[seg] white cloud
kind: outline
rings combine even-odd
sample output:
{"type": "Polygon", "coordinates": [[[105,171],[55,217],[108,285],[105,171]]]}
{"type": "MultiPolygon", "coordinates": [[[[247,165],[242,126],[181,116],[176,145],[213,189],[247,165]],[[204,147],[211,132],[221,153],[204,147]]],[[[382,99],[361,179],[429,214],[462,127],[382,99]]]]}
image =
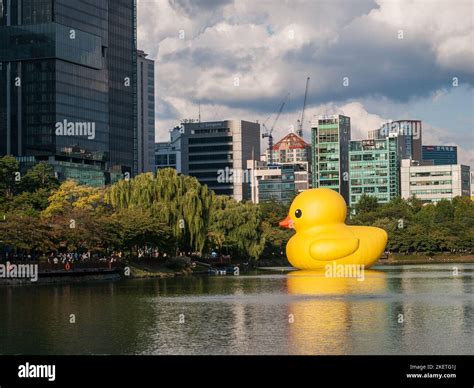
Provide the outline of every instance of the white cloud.
{"type": "Polygon", "coordinates": [[[474,20],[474,3],[470,0],[443,1],[435,0],[421,0],[417,1],[409,0],[376,0],[380,7],[372,10],[367,18],[378,21],[403,31],[404,38],[408,42],[415,40],[423,40],[428,42],[436,54],[437,61],[442,66],[454,70],[473,71],[474,55],[474,34],[473,30],[474,20]]]}
{"type": "Polygon", "coordinates": [[[423,143],[426,145],[450,145],[457,146],[458,150],[458,163],[469,165],[471,166],[471,170],[474,166],[474,154],[473,150],[469,148],[469,144],[463,143],[463,136],[459,136],[453,137],[452,132],[445,128],[441,128],[434,126],[427,122],[423,122],[423,143]]]}
{"type": "MultiPolygon", "coordinates": [[[[368,135],[368,131],[379,128],[382,124],[388,120],[378,115],[374,114],[368,112],[362,103],[358,102],[348,102],[350,103],[340,104],[331,103],[319,105],[307,108],[305,112],[304,137],[308,142],[310,139],[310,122],[314,116],[340,114],[351,117],[351,139],[356,140],[367,139],[368,135]]],[[[276,135],[280,137],[284,136],[291,125],[296,126],[297,119],[299,119],[301,112],[284,114],[280,121],[282,128],[276,131],[276,135]]]]}
{"type": "MultiPolygon", "coordinates": [[[[237,118],[262,121],[271,114],[275,114],[284,96],[291,92],[291,98],[275,129],[276,136],[285,135],[290,125],[295,125],[300,113],[305,78],[309,75],[311,79],[307,119],[313,114],[342,113],[352,117],[353,138],[365,138],[367,130],[377,128],[391,110],[381,107],[400,101],[410,101],[421,96],[431,96],[434,102],[444,99],[442,93],[432,94],[448,86],[453,76],[459,76],[461,83],[473,83],[473,26],[471,1],[389,0],[332,1],[318,0],[199,0],[138,0],[139,23],[138,34],[139,47],[149,53],[156,62],[157,139],[167,139],[167,132],[182,118],[196,117],[200,100],[204,121],[237,118]],[[380,101],[379,108],[369,112],[364,102],[371,98],[380,101]],[[350,87],[342,87],[343,76],[350,76],[350,87]],[[403,29],[404,40],[397,40],[398,29],[403,29]],[[239,77],[239,86],[234,86],[234,76],[239,77]],[[180,39],[180,31],[184,31],[184,39],[180,39]]],[[[425,121],[429,117],[416,117],[425,121]]]]}

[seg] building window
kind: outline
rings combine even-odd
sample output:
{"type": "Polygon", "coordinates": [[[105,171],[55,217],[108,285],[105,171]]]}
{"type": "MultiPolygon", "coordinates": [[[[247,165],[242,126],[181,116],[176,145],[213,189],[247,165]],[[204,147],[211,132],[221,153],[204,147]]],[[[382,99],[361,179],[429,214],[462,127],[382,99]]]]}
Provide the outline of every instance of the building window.
{"type": "MultiPolygon", "coordinates": [[[[155,155],[155,164],[159,166],[160,165],[168,165],[168,156],[167,154],[164,154],[160,155],[155,155]]],[[[169,155],[172,156],[177,157],[174,155],[169,155]]]]}

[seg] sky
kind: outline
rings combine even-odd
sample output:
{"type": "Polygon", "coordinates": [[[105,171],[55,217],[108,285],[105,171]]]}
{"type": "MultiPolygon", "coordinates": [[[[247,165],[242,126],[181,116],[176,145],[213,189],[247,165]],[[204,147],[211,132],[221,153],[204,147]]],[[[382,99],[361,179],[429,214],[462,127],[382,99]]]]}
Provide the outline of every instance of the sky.
{"type": "MultiPolygon", "coordinates": [[[[311,118],[315,115],[342,113],[351,117],[352,139],[365,139],[368,131],[378,128],[383,122],[400,119],[417,119],[423,121],[423,143],[427,145],[458,145],[459,162],[474,166],[474,2],[470,0],[144,0],[138,0],[138,48],[144,50],[155,63],[156,141],[168,141],[170,130],[185,118],[198,118],[200,108],[202,121],[237,119],[265,122],[270,128],[281,104],[289,94],[283,111],[274,129],[275,142],[296,127],[302,110],[306,78],[310,78],[304,125],[304,138],[309,141],[311,118]]],[[[262,142],[262,153],[266,145],[262,142]]]]}

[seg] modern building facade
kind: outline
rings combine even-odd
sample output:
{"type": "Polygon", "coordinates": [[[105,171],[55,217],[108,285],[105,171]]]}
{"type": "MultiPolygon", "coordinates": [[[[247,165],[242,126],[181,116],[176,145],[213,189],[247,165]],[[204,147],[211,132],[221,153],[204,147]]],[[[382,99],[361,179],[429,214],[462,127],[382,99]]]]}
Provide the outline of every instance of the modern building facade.
{"type": "Polygon", "coordinates": [[[469,166],[461,165],[434,165],[430,166],[424,165],[419,165],[408,159],[403,159],[401,166],[401,196],[406,199],[415,196],[424,203],[433,202],[437,202],[443,199],[451,200],[457,196],[465,196],[469,197],[471,195],[470,178],[471,175],[469,166]]]}
{"type": "Polygon", "coordinates": [[[400,162],[403,159],[411,159],[421,163],[423,159],[422,152],[422,122],[419,120],[398,120],[385,123],[378,129],[369,131],[368,136],[369,139],[384,139],[388,137],[393,137],[397,138],[397,151],[400,162]]]}
{"type": "Polygon", "coordinates": [[[0,1],[0,155],[10,154],[17,157],[23,166],[45,160],[52,164],[60,179],[73,178],[84,184],[101,185],[111,181],[126,173],[131,175],[137,170],[136,101],[136,5],[134,0],[99,0],[92,2],[68,0],[20,0],[16,1],[0,1]]]}
{"type": "Polygon", "coordinates": [[[287,204],[292,201],[296,193],[295,174],[294,166],[290,165],[277,165],[273,164],[269,166],[266,162],[259,162],[250,160],[246,163],[252,179],[251,188],[251,198],[252,202],[257,203],[273,200],[287,204]]]}
{"type": "Polygon", "coordinates": [[[433,165],[438,165],[457,164],[457,146],[449,146],[439,145],[433,146],[423,145],[422,147],[423,163],[428,162],[433,165]]]}
{"type": "Polygon", "coordinates": [[[251,199],[251,180],[247,164],[247,160],[258,160],[260,153],[260,124],[241,120],[226,120],[224,121],[208,122],[186,121],[171,131],[171,140],[167,149],[163,144],[161,153],[176,153],[176,168],[179,173],[196,177],[201,183],[205,184],[219,195],[228,195],[239,201],[251,199]]]}
{"type": "Polygon", "coordinates": [[[140,50],[137,50],[137,114],[137,150],[138,154],[137,158],[138,168],[137,166],[138,173],[150,172],[154,170],[155,148],[155,114],[154,61],[147,58],[147,54],[140,50]]]}
{"type": "Polygon", "coordinates": [[[333,115],[329,116],[318,116],[313,119],[311,131],[312,139],[312,177],[313,187],[324,187],[333,189],[339,192],[345,199],[347,204],[349,204],[349,143],[351,135],[351,126],[349,117],[341,115],[333,115]]]}
{"type": "MultiPolygon", "coordinates": [[[[108,0],[108,27],[109,47],[105,49],[107,58],[109,101],[109,123],[110,155],[109,168],[114,171],[118,171],[123,174],[132,169],[132,175],[137,173],[138,158],[137,131],[137,72],[137,57],[136,53],[137,47],[136,0],[108,0]]],[[[68,0],[69,4],[78,2],[73,0],[68,0]]]]}
{"type": "Polygon", "coordinates": [[[310,162],[297,162],[299,163],[287,164],[281,164],[284,166],[290,166],[294,169],[295,183],[295,187],[297,194],[311,188],[312,183],[310,166],[310,162]]]}
{"type": "Polygon", "coordinates": [[[156,142],[155,145],[155,163],[154,171],[161,169],[166,168],[173,168],[178,170],[177,165],[177,152],[173,148],[170,142],[156,142]]]}
{"type": "Polygon", "coordinates": [[[352,207],[357,204],[361,196],[365,194],[377,198],[378,202],[383,203],[388,202],[400,194],[399,179],[399,168],[397,153],[397,139],[394,137],[388,137],[385,139],[375,139],[354,141],[350,141],[349,159],[350,183],[350,206],[352,207]]]}
{"type": "Polygon", "coordinates": [[[293,168],[295,177],[295,184],[297,192],[301,192],[311,187],[311,145],[305,142],[303,138],[294,133],[290,133],[277,142],[272,148],[272,150],[266,150],[264,160],[268,162],[270,159],[270,152],[271,152],[274,165],[286,166],[290,166],[293,168]]]}
{"type": "Polygon", "coordinates": [[[181,153],[181,127],[176,127],[170,131],[170,141],[166,142],[159,142],[155,143],[155,166],[154,170],[165,168],[175,168],[179,172],[181,172],[181,160],[182,162],[181,153]]]}

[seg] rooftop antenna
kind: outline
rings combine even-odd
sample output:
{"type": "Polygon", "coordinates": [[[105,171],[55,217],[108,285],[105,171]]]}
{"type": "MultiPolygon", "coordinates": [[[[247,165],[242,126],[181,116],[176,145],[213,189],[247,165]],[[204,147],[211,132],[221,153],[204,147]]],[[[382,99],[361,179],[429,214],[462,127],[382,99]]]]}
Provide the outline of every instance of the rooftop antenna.
{"type": "Polygon", "coordinates": [[[198,110],[199,108],[198,113],[199,111],[198,116],[198,122],[201,123],[201,104],[199,101],[199,106],[198,110]]]}

